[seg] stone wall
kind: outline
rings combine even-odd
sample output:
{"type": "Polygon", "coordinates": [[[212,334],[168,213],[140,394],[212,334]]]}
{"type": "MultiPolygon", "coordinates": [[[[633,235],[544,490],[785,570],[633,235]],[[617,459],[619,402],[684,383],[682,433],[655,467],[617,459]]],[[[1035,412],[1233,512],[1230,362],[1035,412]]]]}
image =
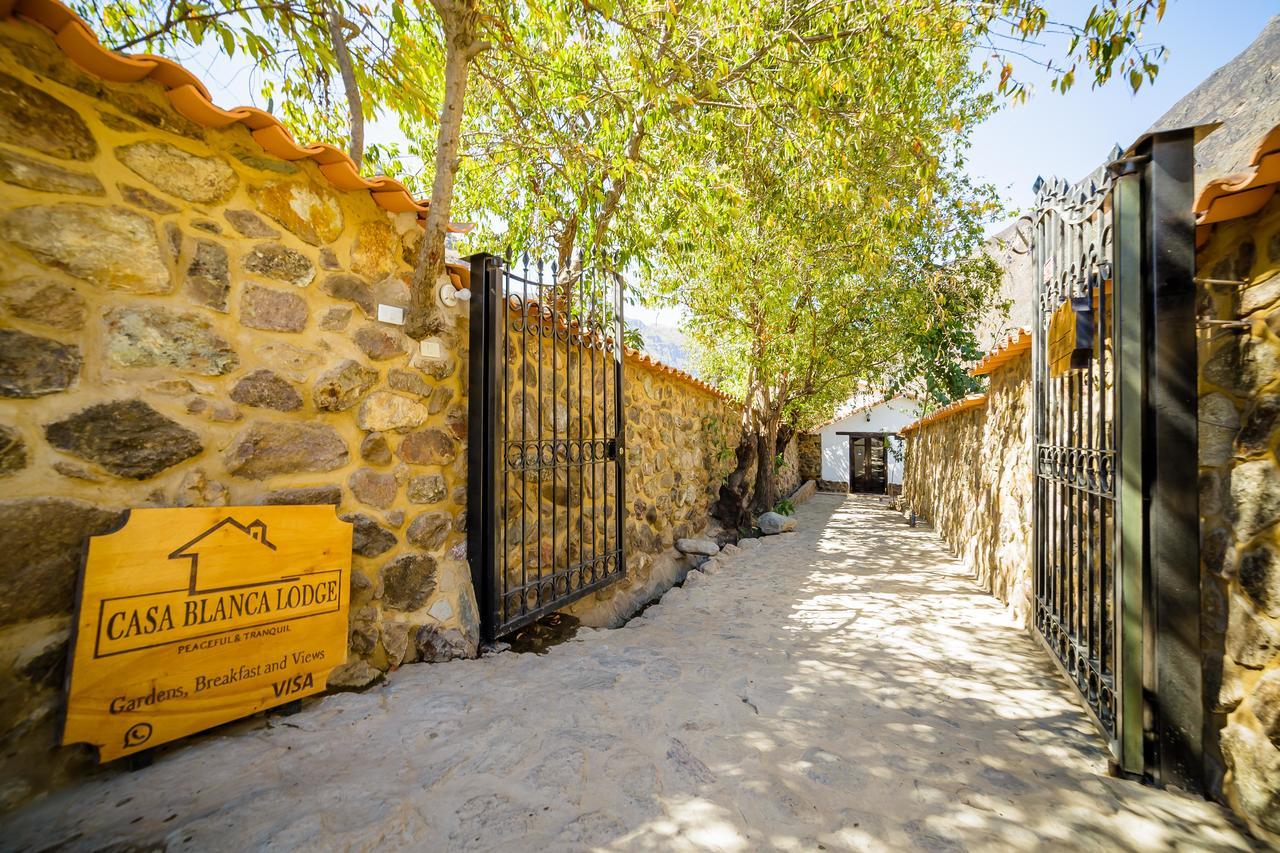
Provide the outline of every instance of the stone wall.
{"type": "Polygon", "coordinates": [[[1248,322],[1248,328],[1202,326],[1199,337],[1200,381],[1200,482],[1202,578],[1202,646],[1206,655],[1206,690],[1214,716],[1206,752],[1212,760],[1219,747],[1224,767],[1223,792],[1233,807],[1248,819],[1255,832],[1280,843],[1280,465],[1280,198],[1275,198],[1258,215],[1217,225],[1196,259],[1201,277],[1249,282],[1246,286],[1201,286],[1201,319],[1248,322]]]}
{"type": "MultiPolygon", "coordinates": [[[[291,163],[266,155],[239,123],[224,130],[202,129],[172,110],[156,83],[106,84],[71,64],[43,31],[8,20],[0,29],[0,312],[0,696],[0,809],[54,782],[83,760],[73,750],[54,751],[76,580],[86,537],[112,530],[129,507],[328,503],[356,526],[349,663],[334,672],[330,685],[362,686],[405,662],[473,654],[478,631],[462,530],[465,495],[465,353],[448,344],[437,358],[423,358],[396,327],[374,322],[377,302],[406,305],[408,261],[420,232],[412,214],[396,218],[377,206],[367,192],[337,192],[310,160],[291,163]]],[[[445,336],[465,341],[465,322],[445,336]]]]}
{"type": "Polygon", "coordinates": [[[821,479],[821,435],[817,433],[802,432],[797,434],[796,439],[799,477],[802,482],[810,480],[816,481],[821,479]]]}
{"type": "Polygon", "coordinates": [[[707,536],[719,531],[710,525],[709,511],[721,483],[734,468],[740,406],[665,369],[638,359],[625,360],[623,384],[626,426],[626,515],[627,577],[572,605],[567,611],[589,626],[616,626],[650,600],[683,578],[693,563],[673,548],[679,538],[707,536]]]}
{"type": "Polygon", "coordinates": [[[1030,352],[1017,356],[990,374],[987,403],[926,424],[908,433],[901,504],[932,525],[985,588],[1007,605],[1013,618],[1029,627],[1031,615],[1030,545],[1032,516],[1032,474],[1030,352]]]}

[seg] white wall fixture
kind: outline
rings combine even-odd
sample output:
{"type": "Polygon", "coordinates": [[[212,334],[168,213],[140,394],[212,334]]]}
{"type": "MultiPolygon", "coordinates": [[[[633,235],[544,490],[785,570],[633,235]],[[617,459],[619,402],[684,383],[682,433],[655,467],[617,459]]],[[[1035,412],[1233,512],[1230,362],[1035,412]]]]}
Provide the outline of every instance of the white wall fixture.
{"type": "Polygon", "coordinates": [[[466,288],[456,288],[450,281],[440,287],[439,292],[439,298],[442,304],[448,307],[454,307],[459,302],[468,302],[471,297],[471,291],[466,288]]]}
{"type": "Polygon", "coordinates": [[[405,310],[403,307],[385,304],[378,304],[377,309],[377,317],[378,321],[390,324],[399,325],[404,325],[405,321],[405,310]]]}
{"type": "Polygon", "coordinates": [[[438,359],[444,358],[446,354],[443,342],[438,338],[428,338],[420,341],[420,354],[425,357],[438,359]]]}

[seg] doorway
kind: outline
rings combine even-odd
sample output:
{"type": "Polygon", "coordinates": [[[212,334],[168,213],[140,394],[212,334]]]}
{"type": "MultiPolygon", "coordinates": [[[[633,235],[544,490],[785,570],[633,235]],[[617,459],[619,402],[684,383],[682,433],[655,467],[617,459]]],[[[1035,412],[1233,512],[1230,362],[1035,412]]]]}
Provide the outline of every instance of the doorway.
{"type": "Polygon", "coordinates": [[[846,433],[849,437],[849,493],[885,494],[887,489],[887,434],[882,432],[874,433],[846,433]]]}

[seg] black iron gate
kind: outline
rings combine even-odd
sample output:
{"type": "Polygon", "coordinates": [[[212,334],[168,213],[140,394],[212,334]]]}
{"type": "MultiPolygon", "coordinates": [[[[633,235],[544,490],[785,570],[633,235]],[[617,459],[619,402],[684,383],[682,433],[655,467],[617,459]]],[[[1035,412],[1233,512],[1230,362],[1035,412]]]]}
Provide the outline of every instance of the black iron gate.
{"type": "Polygon", "coordinates": [[[624,523],[623,316],[621,286],[617,276],[606,280],[585,272],[566,278],[525,256],[516,269],[497,256],[483,254],[469,257],[471,267],[468,551],[485,640],[504,636],[620,578],[625,574],[624,523]]]}
{"type": "Polygon", "coordinates": [[[1201,788],[1203,708],[1200,662],[1194,255],[1191,204],[1194,131],[1151,134],[1081,183],[1038,182],[1033,244],[1036,275],[1033,372],[1035,401],[1034,570],[1034,621],[1037,633],[1107,739],[1118,769],[1164,784],[1201,788]]]}

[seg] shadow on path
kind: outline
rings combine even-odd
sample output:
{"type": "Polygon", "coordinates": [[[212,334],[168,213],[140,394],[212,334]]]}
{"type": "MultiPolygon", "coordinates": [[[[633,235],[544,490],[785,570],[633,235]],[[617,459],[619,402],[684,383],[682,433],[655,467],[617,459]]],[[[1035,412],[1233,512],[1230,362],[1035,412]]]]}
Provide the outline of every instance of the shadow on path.
{"type": "Polygon", "coordinates": [[[911,527],[874,500],[821,495],[799,508],[799,530],[727,559],[715,576],[696,573],[623,629],[583,631],[544,655],[514,655],[407,668],[371,692],[328,696],[283,722],[238,724],[170,753],[146,770],[103,777],[47,798],[10,819],[0,844],[6,847],[164,845],[171,849],[627,849],[1084,850],[1249,849],[1249,843],[1222,809],[1201,800],[1107,778],[1101,741],[1030,637],[1007,622],[1000,605],[973,582],[930,531],[911,527]]]}

